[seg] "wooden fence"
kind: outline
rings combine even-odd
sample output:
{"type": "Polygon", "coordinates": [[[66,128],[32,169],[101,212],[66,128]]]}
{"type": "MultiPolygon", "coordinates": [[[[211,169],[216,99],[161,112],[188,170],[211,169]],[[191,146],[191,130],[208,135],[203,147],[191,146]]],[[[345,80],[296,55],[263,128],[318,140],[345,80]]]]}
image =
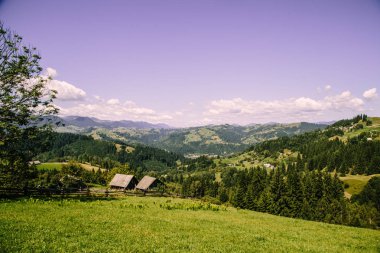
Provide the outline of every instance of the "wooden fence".
{"type": "Polygon", "coordinates": [[[144,192],[136,190],[128,191],[120,191],[104,189],[92,189],[88,188],[84,189],[73,189],[69,188],[63,189],[37,188],[0,188],[0,198],[11,198],[27,196],[34,197],[73,197],[77,196],[80,197],[110,197],[133,196],[175,196],[168,193],[153,191],[144,192]]]}

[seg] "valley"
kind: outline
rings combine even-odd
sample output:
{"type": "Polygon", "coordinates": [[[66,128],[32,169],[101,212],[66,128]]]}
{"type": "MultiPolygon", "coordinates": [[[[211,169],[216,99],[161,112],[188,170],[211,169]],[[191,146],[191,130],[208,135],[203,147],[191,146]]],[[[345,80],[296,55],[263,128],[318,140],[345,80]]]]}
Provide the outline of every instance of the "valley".
{"type": "Polygon", "coordinates": [[[71,117],[61,118],[56,117],[51,120],[60,124],[54,131],[61,132],[84,134],[99,140],[115,141],[125,143],[135,143],[142,144],[163,149],[190,157],[198,157],[202,155],[215,156],[221,155],[224,156],[243,151],[252,145],[267,140],[269,140],[284,136],[289,136],[319,129],[324,129],[327,125],[302,122],[301,123],[285,124],[272,123],[264,124],[252,124],[247,126],[229,125],[215,125],[185,128],[174,128],[161,124],[154,125],[146,122],[129,122],[126,125],[125,121],[103,121],[92,118],[69,116],[71,117]]]}

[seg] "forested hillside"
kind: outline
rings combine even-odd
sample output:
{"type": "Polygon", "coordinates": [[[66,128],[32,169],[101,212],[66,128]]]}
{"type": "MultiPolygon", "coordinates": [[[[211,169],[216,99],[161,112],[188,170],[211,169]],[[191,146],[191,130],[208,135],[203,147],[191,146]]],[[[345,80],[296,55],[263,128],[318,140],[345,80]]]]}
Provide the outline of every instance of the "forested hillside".
{"type": "Polygon", "coordinates": [[[365,115],[361,115],[350,120],[345,120],[339,121],[324,130],[316,131],[292,137],[283,137],[276,140],[266,141],[252,147],[249,151],[254,151],[254,153],[267,155],[276,158],[286,150],[298,153],[297,160],[310,170],[327,168],[328,171],[336,171],[341,173],[362,174],[371,174],[380,173],[380,123],[379,118],[369,118],[365,115]]]}
{"type": "Polygon", "coordinates": [[[356,197],[351,201],[344,198],[343,185],[336,174],[333,176],[326,172],[317,170],[309,171],[299,168],[295,163],[287,166],[283,165],[268,172],[265,168],[259,168],[252,170],[227,169],[221,173],[221,179],[218,183],[212,173],[200,173],[184,178],[182,185],[182,192],[185,196],[196,197],[208,197],[217,198],[221,203],[228,202],[237,207],[289,217],[356,226],[377,227],[380,221],[379,204],[376,199],[380,197],[379,190],[375,193],[375,183],[368,194],[364,192],[364,196],[356,197]],[[357,200],[361,201],[359,206],[357,200]]]}
{"type": "Polygon", "coordinates": [[[49,143],[46,147],[44,152],[34,158],[43,161],[62,161],[73,160],[84,163],[87,162],[108,169],[128,163],[130,167],[144,171],[160,171],[177,167],[177,161],[182,161],[186,158],[182,156],[156,148],[139,145],[127,146],[123,144],[116,144],[112,142],[96,140],[89,136],[66,133],[53,133],[49,139],[49,143]]]}
{"type": "Polygon", "coordinates": [[[326,222],[358,226],[377,227],[380,223],[380,212],[378,200],[380,198],[379,179],[375,174],[360,195],[354,195],[351,200],[345,198],[343,182],[337,177],[347,174],[374,174],[380,172],[380,160],[379,122],[377,118],[369,118],[365,115],[361,115],[352,119],[340,121],[325,129],[290,137],[284,137],[260,143],[252,147],[247,151],[229,158],[221,158],[210,160],[209,170],[200,170],[196,173],[187,174],[183,177],[174,177],[182,186],[182,193],[186,196],[205,198],[210,197],[215,198],[219,201],[231,203],[237,207],[286,216],[326,222]]]}
{"type": "Polygon", "coordinates": [[[202,155],[227,155],[246,150],[250,145],[267,140],[274,139],[284,136],[290,136],[327,127],[323,124],[316,124],[303,122],[291,124],[255,124],[247,126],[229,125],[214,125],[198,127],[184,128],[170,128],[162,124],[154,125],[143,122],[117,121],[106,121],[93,118],[72,116],[61,119],[57,117],[52,120],[60,124],[54,129],[58,132],[78,133],[88,135],[100,140],[119,141],[126,143],[138,143],[163,149],[177,153],[194,157],[202,155]]]}

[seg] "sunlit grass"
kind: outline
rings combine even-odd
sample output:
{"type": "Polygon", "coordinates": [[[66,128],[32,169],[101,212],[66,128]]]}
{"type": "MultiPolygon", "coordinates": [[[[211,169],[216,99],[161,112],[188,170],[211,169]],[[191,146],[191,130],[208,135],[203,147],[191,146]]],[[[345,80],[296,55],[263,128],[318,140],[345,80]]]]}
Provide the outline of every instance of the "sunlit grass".
{"type": "MultiPolygon", "coordinates": [[[[68,163],[62,162],[63,163],[56,162],[52,162],[50,163],[42,163],[38,165],[37,164],[37,169],[44,170],[51,170],[55,169],[58,170],[62,169],[62,166],[68,163]]],[[[99,167],[84,163],[79,163],[82,168],[89,171],[96,171],[100,168],[99,167]]],[[[101,168],[102,172],[103,171],[106,170],[101,168]]]]}
{"type": "Polygon", "coordinates": [[[363,175],[348,175],[344,177],[340,177],[340,181],[341,179],[346,185],[347,183],[349,187],[344,190],[349,193],[351,195],[360,193],[363,189],[364,187],[371,178],[375,176],[379,176],[380,178],[380,174],[374,174],[372,175],[367,175],[369,176],[363,175]]]}
{"type": "Polygon", "coordinates": [[[57,170],[61,170],[62,166],[66,163],[42,163],[37,165],[37,169],[44,170],[52,170],[56,169],[57,170]]]}
{"type": "Polygon", "coordinates": [[[218,207],[191,200],[147,197],[125,197],[113,200],[99,200],[84,202],[72,200],[58,200],[48,201],[34,200],[6,201],[0,202],[0,247],[3,252],[306,252],[380,252],[380,231],[319,223],[280,217],[266,214],[232,208],[218,207]]]}

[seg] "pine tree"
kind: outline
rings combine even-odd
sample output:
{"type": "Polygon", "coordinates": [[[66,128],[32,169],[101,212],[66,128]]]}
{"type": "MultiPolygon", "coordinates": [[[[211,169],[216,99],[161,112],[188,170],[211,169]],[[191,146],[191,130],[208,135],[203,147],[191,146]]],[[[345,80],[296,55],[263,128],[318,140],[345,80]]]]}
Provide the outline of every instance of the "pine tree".
{"type": "Polygon", "coordinates": [[[219,200],[223,203],[227,202],[229,199],[228,195],[225,189],[221,189],[219,197],[219,200]]]}
{"type": "Polygon", "coordinates": [[[246,208],[245,197],[245,189],[241,186],[239,185],[235,193],[234,200],[233,202],[234,206],[242,208],[246,208]]]}
{"type": "Polygon", "coordinates": [[[270,210],[271,199],[270,198],[270,189],[268,186],[262,193],[259,198],[257,204],[257,211],[264,212],[269,212],[270,210]]]}
{"type": "Polygon", "coordinates": [[[297,167],[297,169],[292,166],[291,165],[288,169],[287,178],[287,195],[290,208],[290,217],[300,217],[301,215],[300,211],[303,204],[303,195],[302,191],[301,178],[297,167]]]}
{"type": "Polygon", "coordinates": [[[284,204],[286,203],[285,198],[286,186],[283,179],[283,172],[282,174],[283,168],[279,168],[275,170],[273,177],[270,184],[270,196],[269,194],[270,200],[270,204],[269,209],[270,213],[275,214],[281,214],[283,208],[285,208],[284,204]]]}
{"type": "Polygon", "coordinates": [[[256,209],[256,205],[255,200],[253,196],[253,185],[249,185],[248,188],[245,198],[245,206],[247,209],[254,210],[256,209]]]}

